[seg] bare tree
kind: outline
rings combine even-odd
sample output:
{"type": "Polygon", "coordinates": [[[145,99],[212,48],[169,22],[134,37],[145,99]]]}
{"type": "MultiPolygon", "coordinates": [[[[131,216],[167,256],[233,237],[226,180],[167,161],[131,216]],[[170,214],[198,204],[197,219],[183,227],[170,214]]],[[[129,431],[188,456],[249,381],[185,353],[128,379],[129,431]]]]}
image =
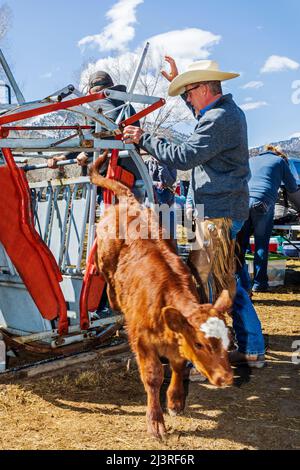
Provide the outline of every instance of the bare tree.
{"type": "MultiPolygon", "coordinates": [[[[1,5],[0,6],[0,48],[11,25],[12,17],[12,13],[10,7],[5,3],[1,5]]],[[[0,67],[0,102],[6,102],[7,100],[6,91],[4,85],[4,84],[6,77],[4,72],[1,66],[0,67]]]]}
{"type": "Polygon", "coordinates": [[[0,40],[1,42],[6,35],[11,25],[12,16],[12,12],[9,6],[5,3],[0,6],[0,40]]]}
{"type": "MultiPolygon", "coordinates": [[[[141,123],[142,127],[150,131],[161,136],[165,135],[167,130],[170,137],[170,129],[181,123],[189,123],[193,119],[192,115],[181,98],[169,98],[168,93],[169,83],[161,76],[161,70],[164,64],[163,56],[158,62],[149,53],[145,61],[134,91],[139,94],[150,96],[156,96],[166,99],[166,104],[157,111],[145,117],[141,123]]],[[[110,74],[115,84],[129,84],[136,67],[138,58],[136,54],[128,53],[125,55],[118,57],[100,60],[89,64],[85,63],[81,69],[81,88],[86,89],[89,75],[96,70],[100,69],[104,70],[110,74]]],[[[134,104],[134,105],[137,111],[146,107],[134,104]]]]}
{"type": "Polygon", "coordinates": [[[155,134],[164,135],[166,130],[170,130],[176,125],[183,123],[190,122],[192,118],[191,112],[187,108],[181,97],[177,98],[170,98],[168,95],[168,91],[169,83],[161,76],[161,70],[165,64],[162,56],[160,59],[159,67],[154,68],[153,59],[150,54],[146,59],[145,68],[139,79],[137,86],[137,90],[142,93],[148,95],[160,96],[166,100],[165,106],[159,109],[157,112],[150,115],[144,119],[143,126],[149,129],[155,134]]]}

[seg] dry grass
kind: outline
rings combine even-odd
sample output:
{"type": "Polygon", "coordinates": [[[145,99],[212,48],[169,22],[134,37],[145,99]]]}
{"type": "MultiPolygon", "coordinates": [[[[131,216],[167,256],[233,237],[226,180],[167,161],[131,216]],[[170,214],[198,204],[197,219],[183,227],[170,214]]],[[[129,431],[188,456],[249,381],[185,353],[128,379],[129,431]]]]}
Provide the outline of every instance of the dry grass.
{"type": "Polygon", "coordinates": [[[154,440],[145,433],[145,408],[146,398],[136,368],[126,369],[111,368],[98,361],[48,376],[0,383],[0,449],[116,449],[131,450],[154,449],[183,450],[206,449],[295,449],[300,447],[299,365],[291,363],[292,342],[300,337],[299,323],[300,311],[300,262],[295,263],[290,260],[287,286],[267,294],[256,294],[254,299],[265,333],[269,335],[270,349],[267,356],[268,364],[265,369],[251,372],[246,369],[236,370],[235,385],[229,388],[219,389],[207,384],[189,383],[185,415],[174,418],[166,416],[166,421],[169,432],[168,440],[163,443],[154,440]]]}

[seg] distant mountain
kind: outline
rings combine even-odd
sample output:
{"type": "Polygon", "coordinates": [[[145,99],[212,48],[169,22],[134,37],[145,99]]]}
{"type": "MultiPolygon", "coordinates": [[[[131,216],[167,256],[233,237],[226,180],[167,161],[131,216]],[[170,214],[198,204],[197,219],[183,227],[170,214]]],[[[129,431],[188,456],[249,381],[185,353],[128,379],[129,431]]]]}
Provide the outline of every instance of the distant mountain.
{"type": "MultiPolygon", "coordinates": [[[[273,142],[269,144],[280,147],[284,153],[286,153],[289,157],[298,158],[300,159],[300,137],[296,137],[288,140],[273,142]]],[[[162,134],[168,139],[168,138],[177,144],[180,144],[186,140],[189,136],[185,134],[172,130],[164,130],[162,134]]],[[[262,152],[264,149],[264,146],[249,149],[250,157],[255,156],[262,152]]]]}
{"type": "MultiPolygon", "coordinates": [[[[288,157],[300,158],[300,137],[296,137],[288,140],[275,142],[271,143],[272,145],[280,147],[284,153],[286,153],[288,157]]],[[[250,157],[256,156],[257,155],[264,150],[264,146],[260,146],[262,147],[251,148],[250,151],[250,157]]]]}
{"type": "MultiPolygon", "coordinates": [[[[275,146],[279,146],[282,150],[289,157],[298,158],[300,161],[300,137],[296,137],[291,139],[283,141],[269,143],[275,146]]],[[[180,144],[188,139],[188,135],[177,132],[173,130],[169,130],[166,132],[164,132],[164,136],[172,141],[177,144],[180,144]]],[[[259,147],[249,149],[250,157],[253,157],[264,151],[264,145],[259,147]]],[[[191,172],[178,172],[180,179],[188,180],[191,172]]]]}

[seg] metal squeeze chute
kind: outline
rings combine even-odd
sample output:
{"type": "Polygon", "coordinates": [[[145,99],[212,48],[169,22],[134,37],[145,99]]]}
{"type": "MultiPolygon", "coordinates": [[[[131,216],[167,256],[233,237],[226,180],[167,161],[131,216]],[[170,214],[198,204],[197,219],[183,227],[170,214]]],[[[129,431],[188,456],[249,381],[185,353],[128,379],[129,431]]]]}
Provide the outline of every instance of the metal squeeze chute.
{"type": "MultiPolygon", "coordinates": [[[[14,265],[42,316],[49,321],[58,318],[58,334],[63,335],[68,333],[67,306],[60,285],[62,281],[62,276],[52,253],[40,237],[34,226],[29,187],[24,172],[16,166],[12,153],[10,148],[1,148],[6,165],[0,168],[0,180],[1,188],[5,198],[1,197],[0,208],[1,215],[0,222],[0,240],[14,265]]],[[[42,102],[31,105],[25,105],[18,108],[17,112],[6,114],[0,117],[0,139],[7,139],[11,130],[26,129],[15,127],[1,127],[4,125],[41,115],[76,106],[104,98],[103,94],[74,99],[63,102],[61,93],[59,94],[58,103],[45,104],[42,102]]],[[[65,93],[64,97],[69,95],[65,93]]]]}
{"type": "MultiPolygon", "coordinates": [[[[58,93],[55,102],[50,99],[32,103],[21,103],[19,107],[5,112],[0,117],[0,141],[5,163],[0,169],[0,184],[2,196],[0,200],[0,240],[24,283],[41,314],[45,319],[52,320],[58,318],[58,334],[63,335],[68,333],[67,307],[60,285],[62,277],[59,267],[52,253],[34,227],[30,191],[24,172],[15,163],[12,150],[48,152],[81,151],[94,151],[95,155],[106,148],[113,149],[107,176],[122,182],[131,188],[134,181],[133,176],[118,165],[119,151],[124,150],[135,152],[133,145],[128,145],[121,142],[122,130],[125,126],[138,120],[164,105],[165,101],[162,99],[137,95],[108,90],[96,94],[74,98],[65,100],[75,90],[69,86],[58,93]],[[78,113],[89,119],[93,120],[108,130],[112,140],[104,140],[91,133],[83,135],[90,130],[90,126],[51,126],[51,129],[76,130],[76,134],[60,141],[53,139],[9,139],[9,131],[33,130],[38,128],[27,126],[12,127],[6,125],[61,110],[65,110],[78,113]],[[108,96],[121,98],[126,102],[134,101],[148,104],[147,108],[117,125],[103,115],[94,111],[86,105],[105,98],[108,96]]],[[[105,285],[102,275],[96,271],[95,262],[96,242],[91,238],[90,253],[85,272],[80,299],[80,326],[82,330],[88,329],[90,324],[88,312],[96,310],[100,302],[105,285]]],[[[112,203],[112,195],[107,192],[104,197],[106,203],[112,203]]],[[[141,172],[146,171],[141,167],[141,172]]],[[[145,173],[143,178],[147,180],[145,173]]]]}

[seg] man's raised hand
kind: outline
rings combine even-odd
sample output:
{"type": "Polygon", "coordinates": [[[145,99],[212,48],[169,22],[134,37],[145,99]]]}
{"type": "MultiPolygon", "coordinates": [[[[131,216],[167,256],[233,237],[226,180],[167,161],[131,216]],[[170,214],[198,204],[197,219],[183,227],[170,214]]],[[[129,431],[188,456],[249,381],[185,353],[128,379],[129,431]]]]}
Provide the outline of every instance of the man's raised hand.
{"type": "Polygon", "coordinates": [[[170,66],[170,72],[167,72],[164,70],[161,71],[162,75],[170,82],[172,82],[178,75],[179,74],[177,66],[175,61],[172,57],[168,56],[165,56],[165,60],[170,66]]]}

